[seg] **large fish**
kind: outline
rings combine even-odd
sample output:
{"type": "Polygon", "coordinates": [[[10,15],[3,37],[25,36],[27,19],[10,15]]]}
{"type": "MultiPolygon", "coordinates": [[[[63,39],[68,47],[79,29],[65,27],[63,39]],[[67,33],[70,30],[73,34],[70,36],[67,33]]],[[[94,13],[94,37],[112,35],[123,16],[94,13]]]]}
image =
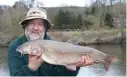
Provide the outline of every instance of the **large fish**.
{"type": "Polygon", "coordinates": [[[119,59],[116,58],[116,56],[111,56],[113,55],[106,54],[100,51],[90,47],[81,46],[77,45],[74,45],[70,43],[65,42],[61,42],[49,40],[37,40],[33,41],[27,42],[18,47],[16,51],[20,52],[22,54],[27,54],[38,55],[38,53],[44,53],[41,56],[41,57],[44,61],[48,63],[57,65],[72,66],[75,68],[77,67],[73,65],[81,60],[81,56],[86,54],[90,56],[93,59],[94,63],[103,63],[106,70],[110,69],[109,68],[110,63],[115,62],[119,59]]]}

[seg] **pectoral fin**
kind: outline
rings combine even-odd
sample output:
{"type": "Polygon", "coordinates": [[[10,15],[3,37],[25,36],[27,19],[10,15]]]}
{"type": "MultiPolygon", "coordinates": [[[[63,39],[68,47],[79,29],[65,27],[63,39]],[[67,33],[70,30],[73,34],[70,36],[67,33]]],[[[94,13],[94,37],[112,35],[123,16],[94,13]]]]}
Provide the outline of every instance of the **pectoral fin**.
{"type": "Polygon", "coordinates": [[[76,71],[76,66],[74,65],[66,65],[65,67],[73,71],[76,71]]]}

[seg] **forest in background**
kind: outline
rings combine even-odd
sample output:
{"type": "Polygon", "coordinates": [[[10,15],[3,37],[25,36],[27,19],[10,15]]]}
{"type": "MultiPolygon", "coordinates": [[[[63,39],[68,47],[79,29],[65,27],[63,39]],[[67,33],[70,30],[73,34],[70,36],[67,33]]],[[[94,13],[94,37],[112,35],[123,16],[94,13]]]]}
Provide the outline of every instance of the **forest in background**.
{"type": "MultiPolygon", "coordinates": [[[[79,30],[83,31],[88,30],[92,30],[109,29],[120,29],[122,33],[126,27],[126,0],[91,0],[91,5],[88,7],[69,6],[53,7],[43,7],[43,2],[42,4],[40,3],[37,4],[37,7],[43,8],[47,10],[48,18],[54,25],[50,30],[53,31],[53,30],[62,31],[66,31],[71,30],[71,31],[75,30],[79,30]]],[[[20,0],[16,2],[15,3],[13,6],[0,5],[0,42],[1,44],[8,43],[12,40],[19,36],[23,31],[23,30],[19,24],[20,21],[24,19],[29,8],[33,6],[35,0],[20,0]]]]}

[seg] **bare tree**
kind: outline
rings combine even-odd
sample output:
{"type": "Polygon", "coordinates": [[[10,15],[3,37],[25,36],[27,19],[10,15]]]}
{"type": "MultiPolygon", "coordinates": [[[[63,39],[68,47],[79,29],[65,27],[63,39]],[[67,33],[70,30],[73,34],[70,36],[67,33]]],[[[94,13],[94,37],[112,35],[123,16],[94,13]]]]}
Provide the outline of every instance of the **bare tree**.
{"type": "Polygon", "coordinates": [[[28,8],[34,7],[34,2],[37,0],[20,0],[22,3],[23,1],[24,5],[25,3],[28,8]]]}
{"type": "Polygon", "coordinates": [[[120,26],[121,36],[121,42],[125,41],[124,40],[124,35],[125,37],[124,30],[124,29],[126,25],[126,16],[125,12],[126,14],[125,10],[126,12],[126,7],[123,6],[125,5],[121,5],[123,1],[121,0],[120,0],[119,4],[120,2],[119,7],[120,10],[121,8],[119,15],[120,26]]]}

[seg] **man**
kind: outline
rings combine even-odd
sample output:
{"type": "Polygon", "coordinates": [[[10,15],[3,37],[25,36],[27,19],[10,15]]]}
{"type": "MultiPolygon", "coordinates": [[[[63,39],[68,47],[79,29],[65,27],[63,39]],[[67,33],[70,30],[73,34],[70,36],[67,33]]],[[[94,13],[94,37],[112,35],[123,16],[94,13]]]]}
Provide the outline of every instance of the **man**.
{"type": "Polygon", "coordinates": [[[52,26],[51,22],[47,19],[46,11],[44,9],[36,8],[31,8],[28,12],[26,17],[27,18],[20,22],[24,30],[24,35],[11,42],[8,49],[8,62],[10,74],[12,76],[75,76],[77,75],[80,68],[80,66],[87,65],[91,64],[93,62],[91,58],[87,55],[83,55],[81,58],[81,61],[79,63],[75,64],[77,66],[77,70],[76,71],[70,70],[72,69],[71,67],[67,67],[58,65],[55,65],[49,64],[43,61],[40,57],[41,54],[37,55],[39,56],[31,55],[23,55],[22,57],[20,53],[16,51],[16,48],[20,45],[28,41],[39,39],[46,39],[50,40],[50,38],[51,37],[47,36],[47,30],[52,26]]]}

